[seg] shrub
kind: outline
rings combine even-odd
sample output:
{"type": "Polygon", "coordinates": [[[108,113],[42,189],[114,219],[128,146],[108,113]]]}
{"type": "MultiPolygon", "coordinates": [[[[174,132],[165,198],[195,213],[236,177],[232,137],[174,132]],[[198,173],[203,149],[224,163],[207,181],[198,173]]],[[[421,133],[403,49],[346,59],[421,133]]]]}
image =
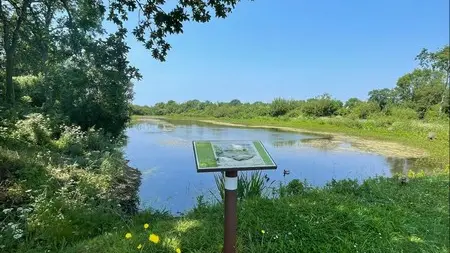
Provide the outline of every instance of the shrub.
{"type": "Polygon", "coordinates": [[[299,180],[297,179],[295,179],[288,183],[288,184],[286,187],[287,194],[292,195],[296,195],[300,194],[304,192],[305,188],[304,184],[299,180]]]}
{"type": "Polygon", "coordinates": [[[23,98],[24,97],[28,97],[27,101],[34,106],[42,106],[46,100],[46,89],[43,83],[43,78],[40,76],[36,76],[28,75],[26,76],[16,76],[13,80],[17,88],[17,97],[23,98]]]}
{"type": "Polygon", "coordinates": [[[407,120],[418,119],[418,115],[416,111],[410,108],[402,107],[393,107],[392,109],[391,107],[389,114],[394,118],[398,120],[407,120]]]}
{"type": "Polygon", "coordinates": [[[284,115],[293,108],[292,104],[287,100],[280,98],[275,98],[277,99],[273,100],[270,106],[270,115],[276,117],[284,115]]]}
{"type": "Polygon", "coordinates": [[[79,126],[63,126],[62,129],[63,129],[60,137],[55,143],[58,149],[59,149],[64,153],[72,155],[77,156],[81,155],[83,152],[83,142],[85,137],[85,133],[83,132],[79,126]]]}
{"type": "Polygon", "coordinates": [[[26,118],[22,120],[17,121],[13,135],[17,139],[38,145],[47,145],[50,141],[50,137],[52,132],[50,128],[50,120],[39,113],[34,113],[26,116],[26,118]]]}
{"type": "Polygon", "coordinates": [[[366,119],[370,116],[380,111],[380,108],[376,103],[372,102],[361,102],[356,105],[353,108],[350,113],[350,117],[355,118],[364,119],[366,119]]]}
{"type": "Polygon", "coordinates": [[[434,121],[442,119],[443,119],[447,116],[445,114],[443,115],[439,112],[440,108],[440,105],[438,104],[433,106],[427,110],[424,116],[424,119],[428,121],[434,121]]]}
{"type": "Polygon", "coordinates": [[[343,103],[341,101],[333,99],[328,95],[325,94],[316,98],[310,99],[307,100],[302,106],[302,110],[305,115],[315,117],[321,117],[332,116],[337,115],[339,110],[343,107],[343,103]]]}

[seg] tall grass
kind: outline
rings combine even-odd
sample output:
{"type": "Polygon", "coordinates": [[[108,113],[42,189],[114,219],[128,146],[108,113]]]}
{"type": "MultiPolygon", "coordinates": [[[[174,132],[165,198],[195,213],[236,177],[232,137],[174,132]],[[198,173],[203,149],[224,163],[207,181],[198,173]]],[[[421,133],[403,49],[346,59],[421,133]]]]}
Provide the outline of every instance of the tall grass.
{"type": "MultiPolygon", "coordinates": [[[[274,181],[270,182],[270,180],[267,175],[262,173],[262,171],[254,171],[252,172],[242,172],[238,173],[238,184],[237,195],[239,200],[251,198],[259,198],[263,197],[267,189],[272,185],[274,181]]],[[[224,199],[224,195],[225,191],[224,186],[224,173],[219,173],[214,175],[216,186],[219,192],[222,201],[224,199]]]]}

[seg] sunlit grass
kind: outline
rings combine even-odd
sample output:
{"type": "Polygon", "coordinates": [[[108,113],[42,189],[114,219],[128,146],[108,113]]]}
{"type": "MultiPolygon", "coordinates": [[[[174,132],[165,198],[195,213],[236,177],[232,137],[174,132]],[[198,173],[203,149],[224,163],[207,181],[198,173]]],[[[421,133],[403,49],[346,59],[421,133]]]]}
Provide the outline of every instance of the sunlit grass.
{"type": "MultiPolygon", "coordinates": [[[[342,184],[323,188],[311,188],[299,194],[276,199],[258,198],[245,200],[239,203],[238,214],[239,220],[238,243],[238,251],[254,253],[265,252],[366,252],[448,252],[449,248],[448,171],[427,176],[420,174],[413,175],[408,185],[401,185],[396,178],[382,178],[368,179],[361,185],[347,190],[342,187],[351,187],[342,184]]],[[[159,235],[162,241],[158,244],[148,244],[142,252],[174,252],[178,246],[182,252],[210,253],[221,252],[223,236],[223,207],[219,204],[195,209],[180,218],[148,213],[135,218],[129,229],[133,235],[141,232],[148,236],[142,227],[143,220],[149,220],[151,232],[159,235]]],[[[110,253],[135,252],[139,241],[131,243],[124,238],[127,228],[92,239],[60,251],[69,253],[82,252],[110,253]]]]}

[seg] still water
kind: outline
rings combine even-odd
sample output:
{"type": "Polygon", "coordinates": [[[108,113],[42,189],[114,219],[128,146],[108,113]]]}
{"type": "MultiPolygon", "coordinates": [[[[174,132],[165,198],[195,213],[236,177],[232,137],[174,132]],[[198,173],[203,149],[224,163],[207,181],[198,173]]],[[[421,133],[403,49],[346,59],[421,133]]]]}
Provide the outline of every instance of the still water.
{"type": "Polygon", "coordinates": [[[287,183],[293,179],[305,180],[312,186],[322,186],[332,179],[343,179],[348,178],[361,180],[378,175],[389,176],[395,173],[401,173],[403,168],[403,159],[389,158],[376,154],[361,152],[346,143],[335,146],[326,146],[308,145],[308,140],[324,137],[320,136],[264,129],[250,129],[219,126],[187,121],[170,122],[155,120],[141,121],[127,129],[128,141],[124,151],[132,166],[142,171],[142,184],[140,190],[141,206],[167,210],[174,214],[188,210],[196,204],[196,197],[202,195],[212,200],[216,190],[213,173],[197,173],[193,154],[192,145],[192,140],[261,140],[275,161],[278,165],[278,169],[274,171],[264,171],[272,181],[287,183]],[[289,175],[283,175],[284,170],[290,171],[289,175]]]}

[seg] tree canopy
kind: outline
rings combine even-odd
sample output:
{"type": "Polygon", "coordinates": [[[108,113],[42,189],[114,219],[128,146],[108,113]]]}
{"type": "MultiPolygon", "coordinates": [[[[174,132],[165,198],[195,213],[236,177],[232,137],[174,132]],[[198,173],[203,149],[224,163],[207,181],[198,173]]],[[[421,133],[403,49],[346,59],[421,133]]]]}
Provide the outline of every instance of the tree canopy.
{"type": "MultiPolygon", "coordinates": [[[[138,70],[129,63],[127,56],[129,49],[124,40],[129,32],[149,50],[150,54],[157,60],[164,61],[170,48],[170,44],[166,40],[167,35],[183,33],[183,23],[191,21],[204,23],[210,21],[212,17],[225,18],[233,9],[239,1],[235,0],[196,1],[180,0],[174,5],[170,5],[163,0],[115,0],[109,1],[91,0],[3,0],[0,3],[0,30],[1,34],[0,63],[0,81],[0,103],[10,108],[17,108],[16,103],[22,101],[22,96],[28,96],[32,99],[29,105],[42,107],[46,113],[59,113],[70,122],[86,128],[94,126],[116,134],[120,132],[124,127],[129,115],[129,105],[133,96],[132,82],[142,77],[138,70]],[[102,25],[106,19],[117,25],[117,31],[110,33],[105,32],[102,25]],[[137,23],[131,25],[134,29],[127,31],[125,24],[132,14],[138,17],[137,23]],[[25,80],[17,77],[28,75],[36,77],[27,79],[27,85],[20,83],[25,80]]],[[[196,107],[195,103],[188,106],[196,107]]]]}

